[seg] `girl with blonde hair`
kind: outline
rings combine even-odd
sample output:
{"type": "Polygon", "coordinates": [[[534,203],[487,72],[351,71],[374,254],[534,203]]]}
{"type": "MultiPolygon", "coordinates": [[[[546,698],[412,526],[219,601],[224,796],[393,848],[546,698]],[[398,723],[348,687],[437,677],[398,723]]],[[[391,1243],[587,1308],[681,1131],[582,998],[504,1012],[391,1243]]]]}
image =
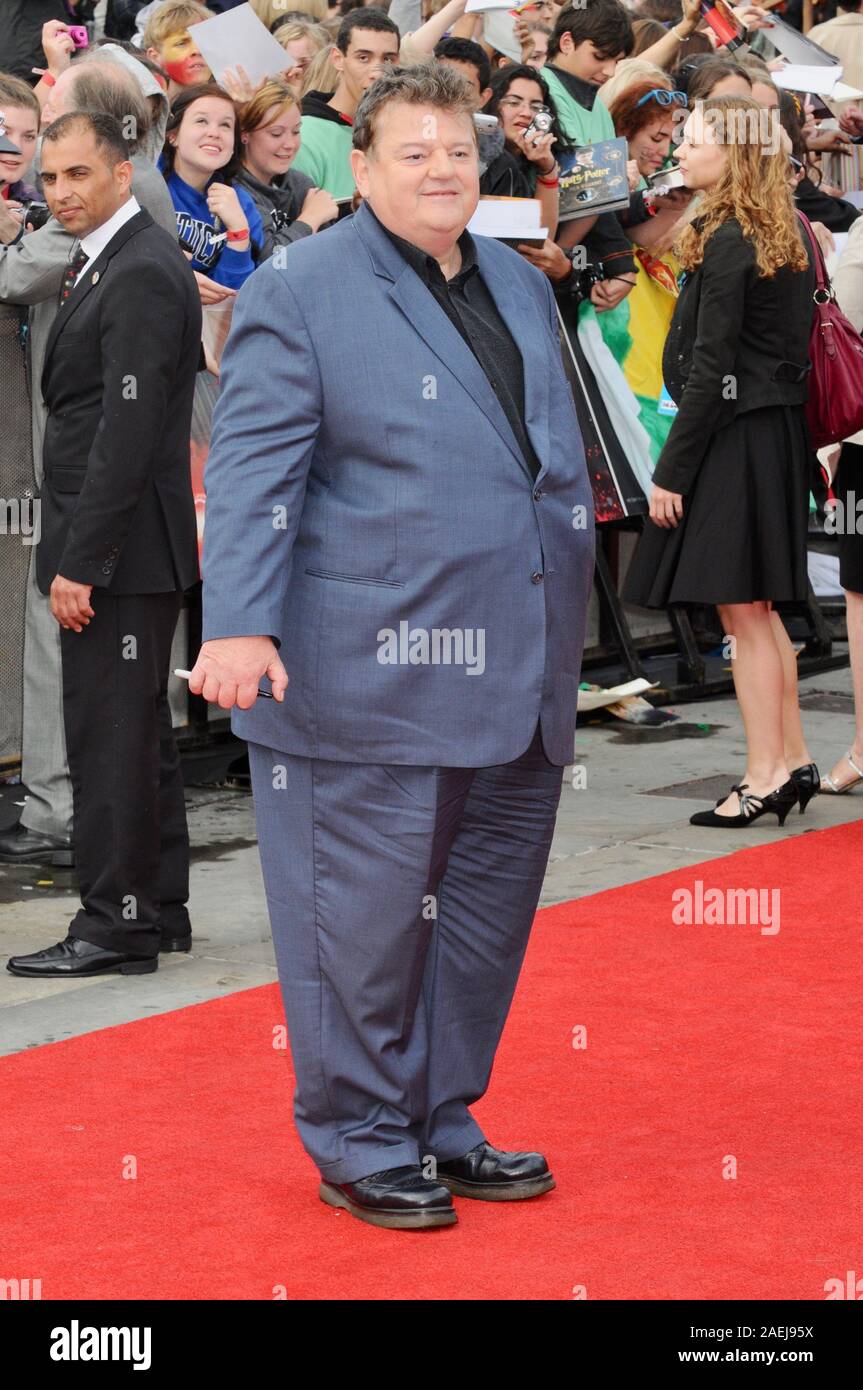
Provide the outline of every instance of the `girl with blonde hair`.
{"type": "Polygon", "coordinates": [[[315,232],[338,217],[338,206],[329,192],[315,187],[310,178],[291,166],[301,144],[301,115],[297,91],[281,78],[274,78],[264,84],[240,110],[240,134],[243,164],[236,181],[251,195],[261,216],[264,230],[263,257],[269,257],[278,249],[315,232]]]}
{"type": "Polygon", "coordinates": [[[714,810],[694,814],[692,824],[724,828],[749,826],[765,814],[776,814],[780,825],[799,801],[801,812],[821,781],[804,741],[797,698],[796,657],[776,608],[806,602],[808,589],[806,546],[812,454],[804,416],[815,276],[789,189],[788,164],[775,115],[744,96],[722,96],[699,103],[686,120],[678,155],[686,187],[703,194],[694,220],[683,230],[675,249],[685,273],[663,355],[664,382],[678,410],[656,466],[648,519],[623,588],[626,601],[657,609],[677,604],[716,604],[729,644],[734,682],[746,735],[746,773],[714,810]]]}

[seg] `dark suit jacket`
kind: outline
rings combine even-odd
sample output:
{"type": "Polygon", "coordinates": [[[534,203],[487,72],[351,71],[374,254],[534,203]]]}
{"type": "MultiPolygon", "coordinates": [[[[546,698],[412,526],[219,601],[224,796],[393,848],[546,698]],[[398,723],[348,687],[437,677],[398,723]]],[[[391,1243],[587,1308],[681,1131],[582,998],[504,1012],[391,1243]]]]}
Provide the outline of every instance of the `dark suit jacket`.
{"type": "Polygon", "coordinates": [[[807,399],[808,348],[814,309],[815,272],[811,263],[806,271],[796,272],[784,266],[771,277],[759,277],[754,250],[736,219],[730,218],[707,241],[702,264],[683,285],[663,352],[663,376],[669,392],[679,408],[653,474],[655,484],[683,495],[689,491],[714,434],[741,413],[771,404],[801,404],[807,399]]]}
{"type": "Polygon", "coordinates": [[[122,593],[155,593],[187,588],[198,580],[196,521],[190,474],[190,428],[201,335],[201,306],[193,273],[174,240],[143,210],[126,223],[81,278],[57,314],[48,339],[41,389],[49,415],[44,440],[40,544],[36,553],[39,588],[46,594],[55,575],[122,593]]]}

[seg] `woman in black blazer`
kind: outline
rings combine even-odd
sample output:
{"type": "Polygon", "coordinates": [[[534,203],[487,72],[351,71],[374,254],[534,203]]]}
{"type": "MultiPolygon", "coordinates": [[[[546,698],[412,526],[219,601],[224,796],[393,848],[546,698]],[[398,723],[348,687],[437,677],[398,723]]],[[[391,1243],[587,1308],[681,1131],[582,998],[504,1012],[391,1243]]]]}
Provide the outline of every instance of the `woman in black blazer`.
{"type": "Polygon", "coordinates": [[[780,826],[799,799],[802,810],[821,780],[805,745],[797,701],[796,658],[776,607],[807,598],[806,540],[812,454],[804,420],[815,276],[801,234],[788,184],[789,169],[774,113],[762,111],[747,97],[712,97],[688,116],[678,155],[687,186],[704,193],[695,218],[683,233],[676,251],[686,272],[663,354],[663,379],[679,409],[654,472],[649,521],[636,549],[622,594],[629,603],[662,608],[675,604],[715,604],[731,645],[734,682],[747,737],[747,773],[715,809],[692,816],[693,825],[746,826],[765,813],[776,813],[780,826]]]}

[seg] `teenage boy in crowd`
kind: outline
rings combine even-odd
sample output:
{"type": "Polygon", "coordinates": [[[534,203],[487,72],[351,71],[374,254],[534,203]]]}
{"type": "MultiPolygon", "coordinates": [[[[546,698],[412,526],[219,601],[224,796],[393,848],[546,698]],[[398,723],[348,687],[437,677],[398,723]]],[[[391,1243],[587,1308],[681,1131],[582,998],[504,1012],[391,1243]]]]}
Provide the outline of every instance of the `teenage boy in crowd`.
{"type": "MultiPolygon", "coordinates": [[[[598,96],[598,88],[614,74],[618,62],[633,51],[634,37],[629,15],[619,0],[584,0],[581,7],[566,6],[559,14],[548,46],[548,60],[542,70],[564,132],[574,144],[583,145],[616,137],[610,114],[598,96]]],[[[604,278],[592,287],[591,300],[597,310],[614,308],[630,291],[635,281],[636,268],[631,245],[615,213],[600,215],[583,243],[589,264],[604,278]]]]}
{"type": "Polygon", "coordinates": [[[326,190],[336,199],[352,197],[355,187],[350,161],[353,119],[363,93],[399,56],[399,30],[381,8],[360,8],[349,12],[339,25],[332,61],[340,75],[335,92],[310,91],[302,101],[301,145],[292,167],[310,177],[315,186],[326,190]]]}
{"type": "Polygon", "coordinates": [[[191,30],[197,24],[214,17],[214,12],[193,0],[168,0],[157,7],[148,16],[143,36],[143,47],[148,57],[169,75],[169,97],[173,99],[182,88],[203,84],[210,79],[211,73],[195,43],[191,30]]]}

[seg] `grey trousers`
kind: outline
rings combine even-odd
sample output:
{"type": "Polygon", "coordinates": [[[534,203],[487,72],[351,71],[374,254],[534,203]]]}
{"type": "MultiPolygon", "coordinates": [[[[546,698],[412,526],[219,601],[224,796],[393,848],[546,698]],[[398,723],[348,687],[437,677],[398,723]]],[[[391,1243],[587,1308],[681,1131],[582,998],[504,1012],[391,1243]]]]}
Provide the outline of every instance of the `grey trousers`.
{"type": "Polygon", "coordinates": [[[72,834],[72,788],[66,753],[64,725],[60,638],[60,627],[51,612],[49,598],[41,593],[36,583],[35,546],[28,573],[25,618],[23,676],[22,778],[29,792],[20,820],[28,830],[70,840],[72,834]]]}
{"type": "Polygon", "coordinates": [[[461,1156],[485,1138],[469,1109],[487,1090],[496,1050],[516,986],[547,864],[564,771],[546,760],[538,734],[522,757],[503,766],[475,769],[359,764],[298,757],[252,743],[249,750],[261,861],[296,1079],[294,1114],[300,1138],[325,1180],[345,1183],[387,1168],[461,1156]]]}

